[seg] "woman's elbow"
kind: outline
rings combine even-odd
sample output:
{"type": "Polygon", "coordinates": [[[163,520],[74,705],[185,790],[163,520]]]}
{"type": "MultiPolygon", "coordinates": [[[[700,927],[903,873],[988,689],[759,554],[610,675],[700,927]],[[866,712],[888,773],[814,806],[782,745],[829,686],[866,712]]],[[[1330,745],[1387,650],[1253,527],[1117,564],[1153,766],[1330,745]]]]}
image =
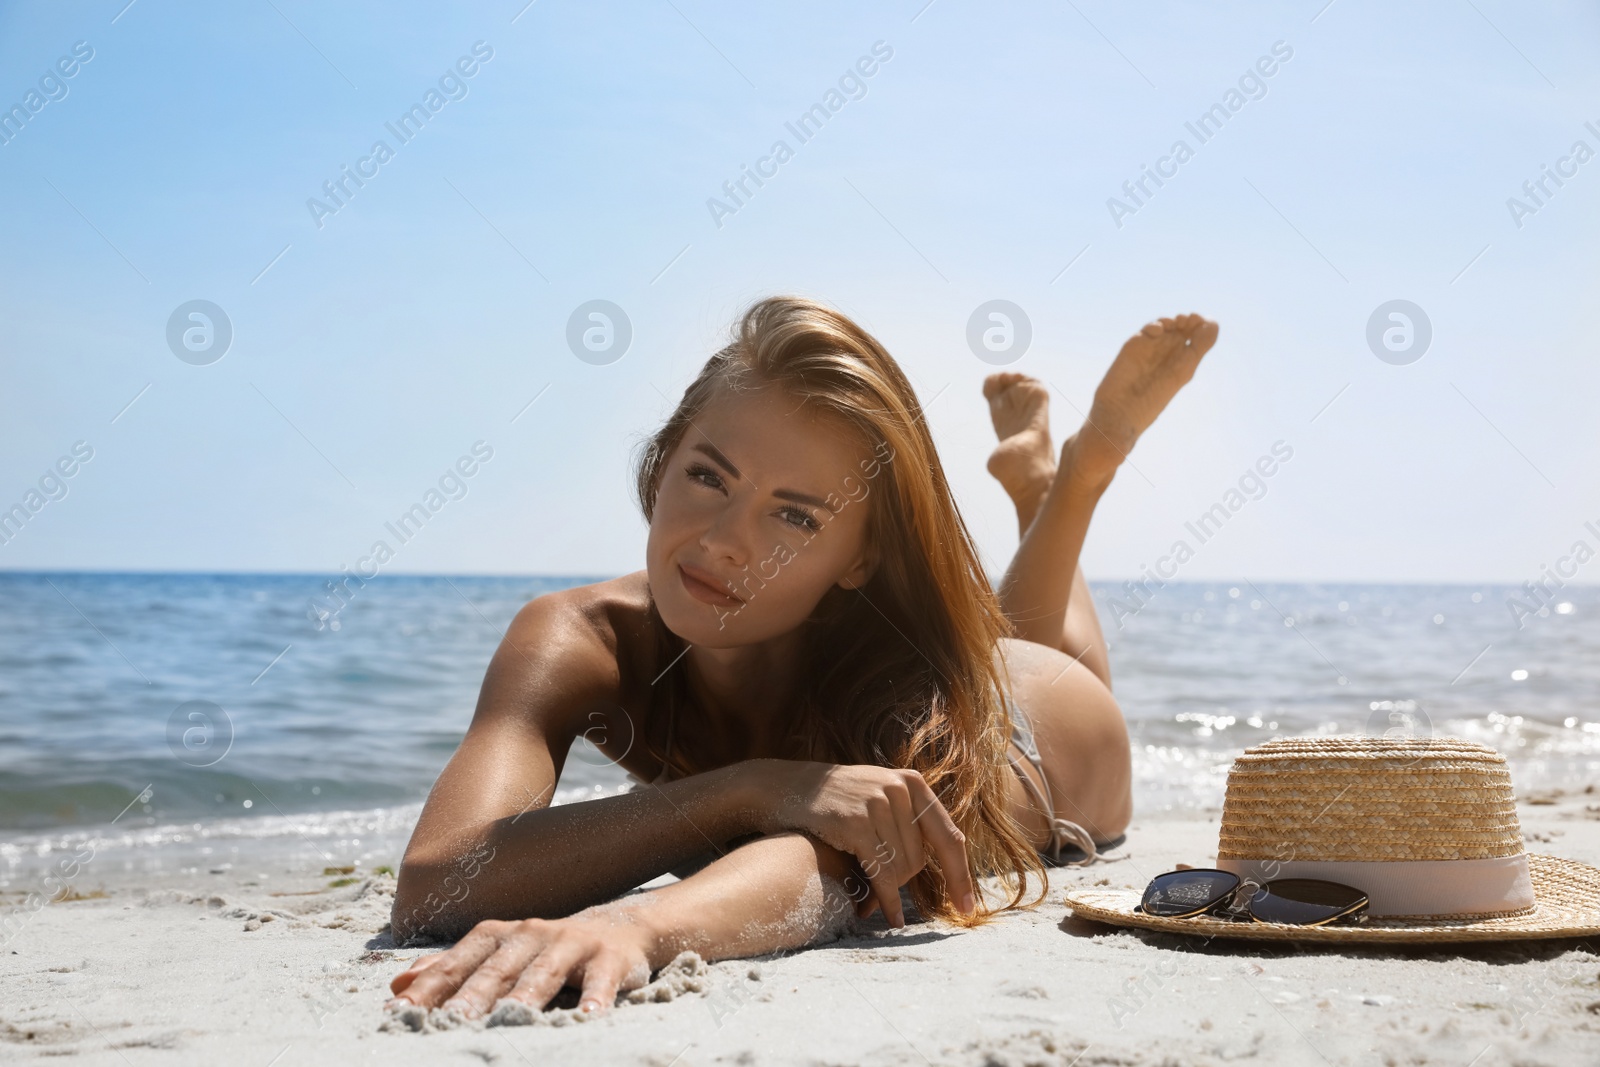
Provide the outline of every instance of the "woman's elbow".
{"type": "Polygon", "coordinates": [[[391,937],[399,945],[415,940],[447,940],[458,937],[474,924],[466,906],[471,892],[462,892],[465,888],[451,863],[406,859],[400,866],[390,920],[391,937]]]}

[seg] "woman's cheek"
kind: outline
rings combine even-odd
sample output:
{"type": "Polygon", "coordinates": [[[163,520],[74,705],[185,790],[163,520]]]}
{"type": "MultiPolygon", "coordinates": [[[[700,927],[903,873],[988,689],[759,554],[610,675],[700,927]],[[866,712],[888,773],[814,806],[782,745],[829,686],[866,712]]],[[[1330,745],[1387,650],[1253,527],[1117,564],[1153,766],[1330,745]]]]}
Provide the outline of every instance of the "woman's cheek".
{"type": "Polygon", "coordinates": [[[784,582],[788,594],[805,605],[807,614],[827,592],[835,577],[835,571],[830,560],[813,550],[802,552],[784,568],[780,580],[784,582]]]}

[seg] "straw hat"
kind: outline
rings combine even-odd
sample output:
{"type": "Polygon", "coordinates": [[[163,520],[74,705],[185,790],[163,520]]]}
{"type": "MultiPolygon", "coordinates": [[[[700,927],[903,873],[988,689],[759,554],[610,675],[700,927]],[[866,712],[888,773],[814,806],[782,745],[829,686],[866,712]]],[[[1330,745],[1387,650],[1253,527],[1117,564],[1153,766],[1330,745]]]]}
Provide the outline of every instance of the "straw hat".
{"type": "Polygon", "coordinates": [[[1245,750],[1229,771],[1215,867],[1261,882],[1277,878],[1317,878],[1351,885],[1369,895],[1368,921],[1361,925],[1301,926],[1228,920],[1207,916],[1172,918],[1136,913],[1143,889],[1079,888],[1065,895],[1076,916],[1111,924],[1206,936],[1341,943],[1462,942],[1600,935],[1600,869],[1580,862],[1525,852],[1506,759],[1491,747],[1456,738],[1321,736],[1277,739],[1245,750]]]}

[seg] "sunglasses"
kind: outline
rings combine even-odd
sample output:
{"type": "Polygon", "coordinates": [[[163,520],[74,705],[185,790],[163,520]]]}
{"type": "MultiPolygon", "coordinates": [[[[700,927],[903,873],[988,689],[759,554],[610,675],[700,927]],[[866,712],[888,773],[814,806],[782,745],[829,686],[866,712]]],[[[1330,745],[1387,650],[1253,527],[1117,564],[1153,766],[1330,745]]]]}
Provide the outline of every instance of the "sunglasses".
{"type": "Polygon", "coordinates": [[[1311,926],[1335,923],[1361,924],[1367,921],[1368,895],[1344,884],[1315,879],[1289,878],[1257,883],[1223,870],[1198,868],[1173,871],[1157,876],[1148,885],[1136,910],[1152,916],[1179,918],[1212,915],[1231,920],[1311,926]]]}

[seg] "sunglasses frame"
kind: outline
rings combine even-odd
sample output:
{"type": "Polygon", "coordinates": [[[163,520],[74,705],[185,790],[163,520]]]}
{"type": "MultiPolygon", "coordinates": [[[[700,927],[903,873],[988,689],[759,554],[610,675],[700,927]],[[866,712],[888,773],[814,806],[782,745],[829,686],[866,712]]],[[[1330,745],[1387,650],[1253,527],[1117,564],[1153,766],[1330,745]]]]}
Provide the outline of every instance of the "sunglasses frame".
{"type": "MultiPolygon", "coordinates": [[[[1259,883],[1251,879],[1241,879],[1235,873],[1215,868],[1182,868],[1156,876],[1149,885],[1168,874],[1223,874],[1235,879],[1235,885],[1216,901],[1182,914],[1151,917],[1182,919],[1213,915],[1233,921],[1250,921],[1263,924],[1313,927],[1346,921],[1350,925],[1366,923],[1369,901],[1366,893],[1352,886],[1322,879],[1288,878],[1259,883]],[[1291,881],[1321,882],[1357,894],[1359,900],[1328,918],[1306,923],[1283,923],[1258,917],[1249,905],[1259,896],[1253,889],[1270,893],[1272,885],[1291,881]]],[[[1135,910],[1144,915],[1143,898],[1151,891],[1148,885],[1135,910]]]]}

